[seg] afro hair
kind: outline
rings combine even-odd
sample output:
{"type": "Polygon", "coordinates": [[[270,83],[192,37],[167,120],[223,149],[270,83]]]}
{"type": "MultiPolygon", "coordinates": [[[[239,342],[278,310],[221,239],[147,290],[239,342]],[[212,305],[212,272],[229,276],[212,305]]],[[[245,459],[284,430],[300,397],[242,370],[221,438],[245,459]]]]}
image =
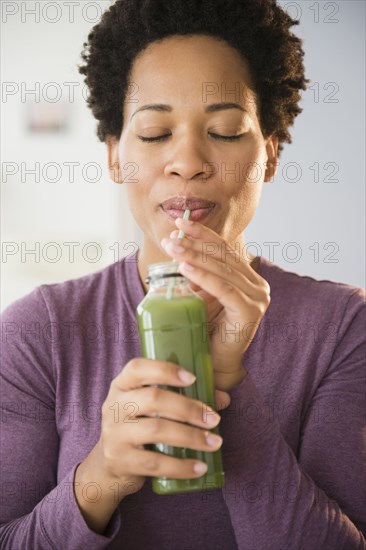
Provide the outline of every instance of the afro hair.
{"type": "Polygon", "coordinates": [[[151,43],[175,35],[208,35],[224,41],[238,51],[248,61],[253,89],[257,102],[257,110],[263,137],[274,135],[279,139],[278,156],[283,149],[283,142],[292,143],[289,127],[293,125],[295,117],[303,111],[298,104],[301,99],[300,90],[305,90],[309,80],[305,78],[304,72],[302,40],[289,31],[291,26],[299,24],[299,20],[294,20],[273,0],[117,0],[103,15],[100,22],[91,30],[81,55],[84,62],[79,68],[79,72],[85,76],[85,82],[90,92],[87,102],[98,122],[97,135],[102,142],[109,136],[119,138],[123,127],[123,107],[129,84],[129,77],[134,59],[151,43]]]}

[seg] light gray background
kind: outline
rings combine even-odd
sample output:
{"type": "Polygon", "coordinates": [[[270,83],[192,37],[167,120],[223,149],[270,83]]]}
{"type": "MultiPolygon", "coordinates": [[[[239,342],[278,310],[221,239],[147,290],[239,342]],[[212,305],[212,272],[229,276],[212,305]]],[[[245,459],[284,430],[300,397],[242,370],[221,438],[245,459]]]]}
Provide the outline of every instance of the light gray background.
{"type": "MultiPolygon", "coordinates": [[[[365,287],[365,61],[365,3],[361,1],[329,2],[302,2],[281,2],[292,16],[301,8],[301,25],[292,29],[304,40],[306,76],[313,81],[308,85],[319,90],[319,102],[315,101],[315,92],[309,89],[304,93],[301,105],[304,109],[297,119],[292,132],[293,144],[285,146],[275,182],[267,184],[263,192],[261,204],[255,218],[246,232],[247,241],[281,243],[275,250],[274,261],[286,269],[318,278],[344,282],[365,287]],[[288,242],[300,243],[303,258],[293,264],[286,260],[296,256],[296,248],[285,248],[288,242]],[[297,169],[288,165],[288,171],[280,169],[289,163],[295,163],[300,166],[302,175],[298,182],[291,183],[298,175],[297,169]],[[315,181],[314,171],[309,168],[319,162],[319,182],[315,181]],[[319,243],[319,262],[314,254],[314,243],[319,243]],[[339,166],[338,174],[333,174],[333,166],[326,163],[334,163],[339,166]],[[316,9],[319,5],[319,23],[315,22],[316,9]],[[339,19],[338,23],[324,22],[332,19],[339,19]],[[340,90],[331,97],[336,85],[340,90]],[[330,99],[339,101],[329,104],[330,99]],[[326,248],[327,243],[336,243],[326,248]]],[[[263,247],[263,254],[267,257],[268,246],[263,247]]]]}
{"type": "MultiPolygon", "coordinates": [[[[108,0],[75,5],[73,15],[64,2],[40,2],[41,9],[49,3],[46,13],[40,12],[39,22],[29,11],[36,2],[10,2],[18,12],[6,16],[2,2],[2,86],[15,83],[20,91],[2,96],[2,219],[1,232],[3,252],[10,246],[18,247],[18,252],[2,256],[2,308],[40,284],[61,281],[95,271],[132,252],[135,243],[140,243],[141,235],[127,208],[125,189],[112,183],[106,170],[106,152],[95,136],[95,123],[81,93],[82,79],[76,69],[82,44],[100,13],[112,3],[108,0]],[[34,88],[38,82],[42,93],[50,82],[57,82],[70,109],[70,132],[57,135],[33,135],[26,131],[26,108],[31,96],[22,97],[22,90],[34,88]],[[46,179],[42,177],[42,169],[50,162],[58,163],[61,171],[60,180],[51,184],[49,180],[54,173],[50,170],[46,179]],[[95,173],[91,168],[85,179],[82,169],[89,162],[96,162],[102,171],[96,182],[91,183],[95,173]],[[37,161],[41,165],[39,182],[30,174],[22,175],[21,163],[29,170],[37,161]],[[4,164],[12,162],[19,168],[15,175],[4,177],[4,164]],[[83,246],[96,242],[101,252],[94,262],[92,246],[83,254],[83,246]],[[58,243],[62,257],[52,262],[56,249],[47,246],[53,242],[58,243]],[[66,162],[78,162],[73,182],[66,162]],[[74,261],[70,260],[70,249],[63,243],[76,242],[74,261]],[[66,82],[78,84],[72,102],[66,82]],[[38,247],[39,257],[24,252],[38,247]]],[[[318,278],[365,287],[365,165],[364,161],[365,141],[365,3],[361,1],[318,2],[299,0],[279,3],[294,17],[300,17],[300,25],[291,29],[304,40],[306,74],[312,88],[304,93],[301,105],[304,109],[291,131],[294,143],[285,146],[275,181],[265,184],[260,206],[245,235],[250,250],[261,254],[285,269],[318,278]]]]}

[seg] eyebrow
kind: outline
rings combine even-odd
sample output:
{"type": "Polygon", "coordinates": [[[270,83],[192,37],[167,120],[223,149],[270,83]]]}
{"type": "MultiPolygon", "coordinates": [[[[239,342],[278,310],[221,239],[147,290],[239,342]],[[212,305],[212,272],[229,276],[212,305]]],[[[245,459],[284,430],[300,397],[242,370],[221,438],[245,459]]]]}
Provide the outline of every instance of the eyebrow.
{"type": "MultiPolygon", "coordinates": [[[[237,109],[243,112],[248,112],[242,106],[236,103],[220,102],[222,103],[216,103],[208,105],[203,112],[208,113],[217,112],[230,109],[237,109]]],[[[172,107],[168,105],[164,104],[149,104],[141,107],[134,112],[131,117],[130,121],[137,113],[148,110],[160,112],[172,112],[172,107]]]]}
{"type": "Polygon", "coordinates": [[[248,112],[242,106],[236,103],[231,103],[223,102],[221,103],[217,103],[208,105],[205,110],[205,112],[216,112],[229,109],[237,109],[243,112],[248,112]]]}

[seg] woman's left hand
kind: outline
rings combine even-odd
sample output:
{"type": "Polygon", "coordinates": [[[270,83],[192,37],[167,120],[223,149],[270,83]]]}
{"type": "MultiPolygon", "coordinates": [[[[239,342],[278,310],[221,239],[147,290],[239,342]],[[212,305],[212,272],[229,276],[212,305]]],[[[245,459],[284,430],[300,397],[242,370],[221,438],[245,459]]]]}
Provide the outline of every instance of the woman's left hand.
{"type": "Polygon", "coordinates": [[[166,252],[179,263],[179,270],[190,282],[190,287],[206,301],[208,312],[208,328],[210,343],[210,350],[213,363],[215,386],[218,390],[227,391],[240,384],[247,372],[242,365],[242,356],[248,348],[270,303],[270,288],[268,283],[252,269],[248,260],[241,258],[235,249],[227,244],[219,235],[209,228],[198,222],[192,222],[177,218],[176,225],[185,232],[187,238],[177,239],[178,231],[171,232],[170,238],[160,241],[166,252]],[[173,249],[174,244],[183,247],[181,251],[173,249]]]}

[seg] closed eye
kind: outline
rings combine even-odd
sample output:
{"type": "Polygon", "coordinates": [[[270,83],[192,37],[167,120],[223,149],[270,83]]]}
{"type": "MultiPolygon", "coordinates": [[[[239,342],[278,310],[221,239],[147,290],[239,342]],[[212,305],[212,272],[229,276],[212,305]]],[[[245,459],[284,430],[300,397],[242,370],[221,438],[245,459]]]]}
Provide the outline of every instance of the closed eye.
{"type": "Polygon", "coordinates": [[[170,134],[165,135],[156,137],[148,137],[138,136],[139,139],[144,142],[156,142],[163,141],[167,136],[168,138],[170,134]]]}
{"type": "MultiPolygon", "coordinates": [[[[211,135],[215,140],[232,141],[236,141],[242,138],[245,134],[236,135],[232,136],[224,136],[217,134],[211,133],[208,135],[211,135]]],[[[138,136],[138,137],[142,142],[146,142],[150,143],[155,142],[160,142],[164,140],[172,134],[166,134],[166,135],[155,137],[148,137],[138,136]]]]}
{"type": "Polygon", "coordinates": [[[242,138],[245,134],[236,135],[232,136],[224,136],[216,134],[211,133],[210,135],[215,139],[227,141],[236,141],[242,138]]]}

